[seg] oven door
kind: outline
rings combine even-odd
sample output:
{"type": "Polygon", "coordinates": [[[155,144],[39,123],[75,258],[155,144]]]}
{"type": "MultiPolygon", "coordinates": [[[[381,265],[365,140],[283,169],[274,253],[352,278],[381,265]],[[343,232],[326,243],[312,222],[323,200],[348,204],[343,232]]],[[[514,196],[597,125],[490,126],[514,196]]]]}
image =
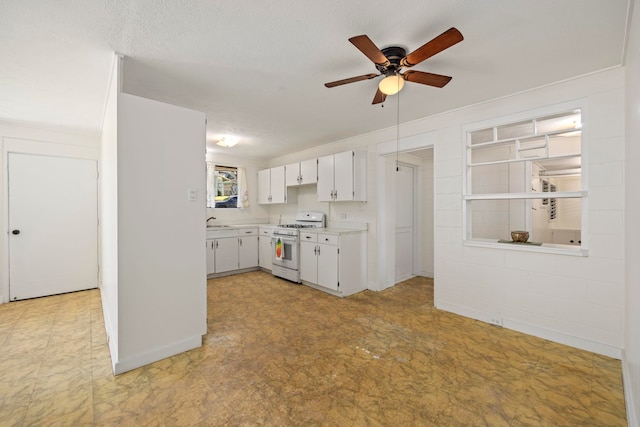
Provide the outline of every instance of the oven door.
{"type": "Polygon", "coordinates": [[[294,236],[286,236],[274,235],[272,238],[272,264],[295,270],[298,270],[298,238],[294,236]]]}

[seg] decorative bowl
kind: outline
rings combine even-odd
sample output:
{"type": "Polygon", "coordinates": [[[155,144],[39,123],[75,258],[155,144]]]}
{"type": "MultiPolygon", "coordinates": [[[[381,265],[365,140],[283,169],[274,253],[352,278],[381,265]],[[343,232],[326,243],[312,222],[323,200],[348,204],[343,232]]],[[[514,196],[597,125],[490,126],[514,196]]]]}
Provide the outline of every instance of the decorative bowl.
{"type": "Polygon", "coordinates": [[[529,237],[529,232],[527,231],[511,231],[511,236],[513,241],[516,242],[522,243],[526,243],[529,237]]]}

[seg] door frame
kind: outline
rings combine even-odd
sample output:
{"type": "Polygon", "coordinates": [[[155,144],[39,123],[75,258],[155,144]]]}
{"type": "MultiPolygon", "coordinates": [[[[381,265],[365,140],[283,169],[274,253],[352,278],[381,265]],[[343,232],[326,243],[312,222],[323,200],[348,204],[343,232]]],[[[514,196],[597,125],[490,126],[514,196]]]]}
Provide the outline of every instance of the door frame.
{"type": "MultiPolygon", "coordinates": [[[[377,283],[369,283],[369,289],[380,291],[395,285],[395,253],[389,253],[388,246],[394,240],[390,228],[395,234],[395,227],[389,227],[390,223],[395,225],[395,220],[387,212],[386,206],[389,202],[383,183],[387,182],[388,176],[386,166],[387,155],[398,153],[404,153],[424,149],[432,149],[434,157],[434,186],[432,190],[434,195],[434,211],[435,213],[437,200],[435,190],[436,183],[435,176],[437,150],[436,143],[437,133],[432,131],[380,143],[377,146],[377,178],[381,184],[377,186],[377,215],[378,219],[376,228],[377,240],[376,248],[377,252],[377,283]]],[[[434,271],[434,286],[437,286],[437,271],[434,271]]],[[[438,248],[434,246],[434,260],[438,248]]]]}
{"type": "MultiPolygon", "coordinates": [[[[8,214],[8,161],[9,153],[40,155],[93,160],[98,161],[98,172],[100,168],[100,139],[98,135],[82,134],[77,134],[49,131],[41,131],[26,129],[20,129],[14,133],[22,134],[26,137],[3,137],[0,141],[0,147],[2,151],[2,165],[0,177],[0,200],[2,212],[0,227],[0,283],[0,304],[9,302],[9,242],[8,235],[9,231],[8,214]],[[44,135],[49,140],[42,140],[44,135]]],[[[98,227],[98,262],[100,268],[100,253],[101,227],[99,222],[98,227]]],[[[100,185],[98,181],[98,216],[100,201],[100,185]]],[[[100,288],[101,283],[99,278],[98,284],[100,288]]]]}

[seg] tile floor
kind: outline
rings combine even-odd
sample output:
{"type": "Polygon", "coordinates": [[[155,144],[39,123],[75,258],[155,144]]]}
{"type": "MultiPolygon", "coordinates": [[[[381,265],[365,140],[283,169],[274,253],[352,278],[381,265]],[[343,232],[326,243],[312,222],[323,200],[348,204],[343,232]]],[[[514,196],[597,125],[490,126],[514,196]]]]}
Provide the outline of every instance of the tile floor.
{"type": "Polygon", "coordinates": [[[77,425],[348,426],[626,426],[620,362],[607,358],[433,309],[433,284],[430,279],[414,278],[382,293],[365,292],[343,299],[279,280],[261,271],[208,281],[208,331],[202,347],[115,377],[111,373],[98,291],[94,290],[0,305],[0,426],[77,425]]]}

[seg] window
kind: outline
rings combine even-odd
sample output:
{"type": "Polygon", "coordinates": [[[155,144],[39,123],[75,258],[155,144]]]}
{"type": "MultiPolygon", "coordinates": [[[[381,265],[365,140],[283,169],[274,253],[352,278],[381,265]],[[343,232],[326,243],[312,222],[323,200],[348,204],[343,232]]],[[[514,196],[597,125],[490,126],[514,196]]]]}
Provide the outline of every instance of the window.
{"type": "Polygon", "coordinates": [[[207,164],[207,207],[212,208],[237,208],[238,204],[238,169],[234,167],[207,164]]]}
{"type": "Polygon", "coordinates": [[[585,247],[581,239],[586,209],[586,193],[583,189],[582,174],[582,114],[580,108],[501,125],[468,130],[466,134],[466,176],[463,200],[466,219],[465,242],[512,244],[511,231],[524,230],[529,232],[528,247],[541,247],[565,250],[578,250],[585,247]]]}

